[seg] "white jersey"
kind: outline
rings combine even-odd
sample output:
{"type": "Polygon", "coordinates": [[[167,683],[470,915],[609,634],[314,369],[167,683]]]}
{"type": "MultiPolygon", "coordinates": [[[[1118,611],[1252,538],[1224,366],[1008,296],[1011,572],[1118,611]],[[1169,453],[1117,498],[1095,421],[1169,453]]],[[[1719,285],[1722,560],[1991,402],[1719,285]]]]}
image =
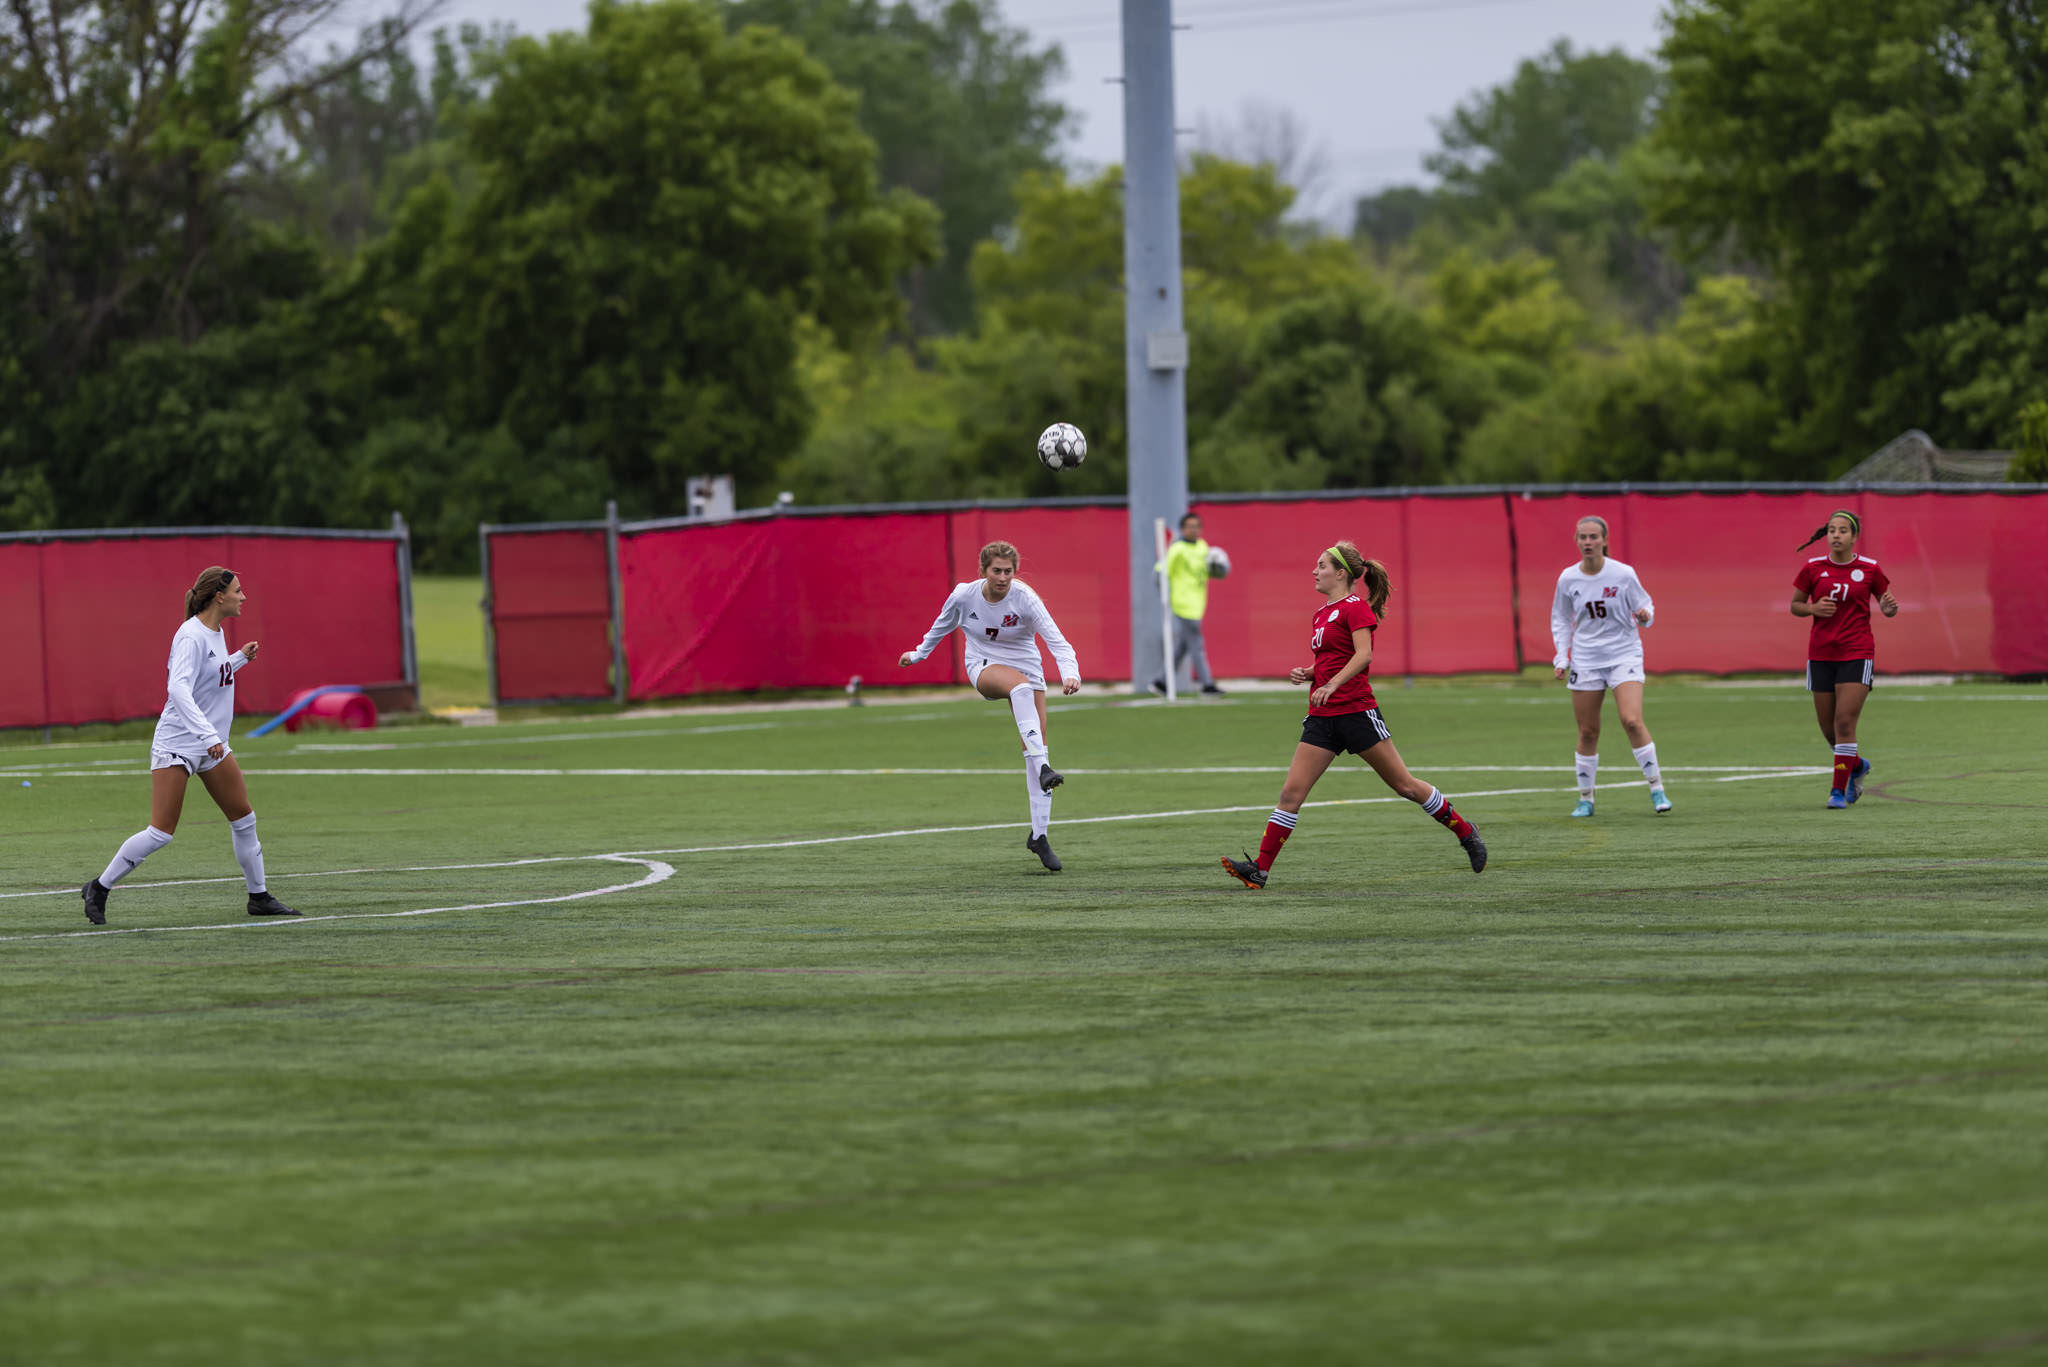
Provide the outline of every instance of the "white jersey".
{"type": "Polygon", "coordinates": [[[174,635],[168,662],[167,701],[152,740],[152,749],[168,754],[194,756],[226,741],[234,712],[234,675],[249,662],[242,652],[228,652],[222,629],[208,629],[197,616],[188,618],[174,635]]]}
{"type": "Polygon", "coordinates": [[[951,631],[959,628],[966,640],[970,663],[979,660],[1011,666],[1032,677],[1043,667],[1035,638],[1042,638],[1055,660],[1062,680],[1079,677],[1076,655],[1036,592],[1020,580],[1013,579],[1003,599],[992,604],[982,594],[982,579],[957,584],[929,630],[912,654],[917,662],[928,658],[951,631]]]}
{"type": "Polygon", "coordinates": [[[1559,575],[1550,620],[1555,650],[1553,664],[1557,669],[1572,664],[1593,670],[1642,661],[1642,646],[1635,611],[1646,610],[1654,620],[1654,604],[1631,566],[1612,558],[1606,558],[1599,573],[1587,575],[1579,562],[1568,567],[1559,575]]]}

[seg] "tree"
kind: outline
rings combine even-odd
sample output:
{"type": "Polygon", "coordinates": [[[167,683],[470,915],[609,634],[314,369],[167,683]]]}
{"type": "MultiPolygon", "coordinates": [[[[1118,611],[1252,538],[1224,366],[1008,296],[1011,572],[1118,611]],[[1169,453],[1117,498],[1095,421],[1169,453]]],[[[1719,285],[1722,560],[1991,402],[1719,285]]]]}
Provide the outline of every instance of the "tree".
{"type": "MultiPolygon", "coordinates": [[[[464,24],[453,32],[438,28],[432,35],[431,68],[424,74],[407,44],[381,50],[331,83],[306,91],[278,111],[275,136],[253,152],[241,176],[243,195],[257,219],[290,223],[325,244],[330,252],[345,259],[387,229],[403,197],[438,170],[460,179],[464,168],[451,150],[458,119],[482,99],[489,68],[512,34],[508,27],[464,24]]],[[[366,45],[377,35],[374,29],[363,35],[366,45]]]]}
{"type": "Polygon", "coordinates": [[[809,318],[846,344],[865,343],[899,317],[898,277],[935,249],[934,215],[910,194],[878,190],[872,144],[854,120],[854,100],[790,39],[759,27],[728,34],[713,6],[680,0],[635,5],[596,0],[587,33],[516,39],[505,48],[488,97],[465,121],[460,143],[472,165],[474,192],[460,197],[441,179],[410,196],[388,237],[363,254],[335,304],[334,341],[377,365],[377,400],[396,417],[442,420],[454,434],[499,433],[532,461],[596,462],[625,508],[639,513],[679,509],[689,475],[729,471],[750,494],[764,492],[776,462],[800,444],[810,416],[795,370],[800,329],[809,318]]]}
{"type": "Polygon", "coordinates": [[[1203,153],[1222,161],[1270,168],[1277,179],[1294,190],[1294,212],[1313,218],[1331,177],[1331,158],[1327,144],[1313,135],[1293,110],[1271,102],[1254,100],[1245,102],[1233,121],[1222,121],[1203,114],[1197,121],[1196,145],[1203,153]]]}
{"type": "Polygon", "coordinates": [[[1769,274],[1765,324],[1778,339],[1772,386],[1788,417],[1773,443],[1799,469],[1839,467],[1905,427],[1924,427],[1952,446],[1994,446],[2016,428],[2019,411],[2048,381],[2048,308],[2029,285],[2048,272],[2048,143],[2039,134],[2048,88],[2048,19],[2037,6],[2004,0],[1905,0],[1876,7],[1815,0],[1678,0],[1665,49],[1671,88],[1654,137],[1667,162],[1653,201],[1657,216],[1704,250],[1727,237],[1769,274]]]}
{"type": "Polygon", "coordinates": [[[722,7],[730,28],[765,25],[795,36],[842,83],[860,94],[860,123],[877,145],[882,185],[911,191],[939,208],[943,224],[943,256],[910,279],[911,322],[919,334],[966,330],[975,318],[969,266],[977,245],[1011,222],[1016,206],[1012,188],[1026,172],[1052,170],[1070,113],[1048,93],[1065,69],[1058,47],[1034,49],[1024,31],[1004,26],[994,0],[727,0],[722,7]]]}
{"type": "Polygon", "coordinates": [[[331,15],[337,0],[238,0],[216,7],[197,0],[95,0],[37,8],[22,0],[0,15],[0,231],[27,259],[27,297],[37,323],[32,349],[46,389],[59,392],[130,340],[173,337],[191,340],[219,322],[246,322],[259,311],[274,280],[250,257],[269,248],[251,239],[233,202],[235,170],[278,110],[402,44],[435,0],[399,0],[399,11],[362,44],[311,64],[295,55],[298,38],[331,15]]]}
{"type": "Polygon", "coordinates": [[[1442,148],[1425,159],[1425,167],[1439,178],[1448,199],[1482,219],[1498,214],[1518,215],[1531,198],[1556,182],[1570,168],[1587,157],[1611,162],[1649,129],[1661,81],[1657,68],[1621,52],[1576,53],[1568,40],[1559,39],[1542,57],[1522,61],[1511,81],[1469,98],[1437,125],[1442,148]]]}

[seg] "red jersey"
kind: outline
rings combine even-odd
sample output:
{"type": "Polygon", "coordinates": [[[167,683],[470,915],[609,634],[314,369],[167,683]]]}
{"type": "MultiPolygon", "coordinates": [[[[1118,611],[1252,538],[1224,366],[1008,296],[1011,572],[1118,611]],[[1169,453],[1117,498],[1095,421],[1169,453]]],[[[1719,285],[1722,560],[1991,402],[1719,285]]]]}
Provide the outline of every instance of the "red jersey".
{"type": "Polygon", "coordinates": [[[1833,562],[1827,554],[1810,559],[1795,576],[1794,586],[1814,601],[1831,597],[1839,604],[1833,616],[1811,618],[1808,659],[1822,661],[1875,659],[1875,644],[1870,622],[1871,600],[1889,589],[1889,578],[1874,559],[1860,554],[1846,564],[1833,562]]]}
{"type": "MultiPolygon", "coordinates": [[[[1312,689],[1320,688],[1334,679],[1357,653],[1357,639],[1363,634],[1368,653],[1378,620],[1369,605],[1356,594],[1318,608],[1312,617],[1311,647],[1314,652],[1314,672],[1312,689]]],[[[1369,663],[1321,706],[1312,706],[1308,715],[1332,716],[1358,712],[1377,707],[1369,679],[1369,663]]]]}

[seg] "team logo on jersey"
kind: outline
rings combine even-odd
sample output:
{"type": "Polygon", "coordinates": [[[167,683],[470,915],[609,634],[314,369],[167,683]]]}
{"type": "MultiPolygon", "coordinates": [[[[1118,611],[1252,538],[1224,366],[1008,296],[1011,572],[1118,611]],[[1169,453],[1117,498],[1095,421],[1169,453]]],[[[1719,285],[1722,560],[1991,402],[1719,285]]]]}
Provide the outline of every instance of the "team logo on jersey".
{"type": "Polygon", "coordinates": [[[1605,598],[1610,598],[1618,596],[1618,586],[1604,586],[1602,596],[1605,598]]]}
{"type": "Polygon", "coordinates": [[[1017,625],[1019,621],[1019,617],[1015,614],[1007,614],[1003,617],[1001,625],[1004,627],[1011,627],[1017,625]]]}
{"type": "Polygon", "coordinates": [[[1860,569],[1856,569],[1851,571],[1850,577],[1852,581],[1861,583],[1865,577],[1864,572],[1860,569]]]}

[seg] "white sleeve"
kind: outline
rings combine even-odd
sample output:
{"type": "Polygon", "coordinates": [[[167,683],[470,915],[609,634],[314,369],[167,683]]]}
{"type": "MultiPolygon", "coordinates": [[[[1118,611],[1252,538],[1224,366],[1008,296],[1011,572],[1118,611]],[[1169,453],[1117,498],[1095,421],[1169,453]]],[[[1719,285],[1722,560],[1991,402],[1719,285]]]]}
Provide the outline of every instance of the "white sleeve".
{"type": "Polygon", "coordinates": [[[1655,616],[1653,602],[1637,575],[1631,570],[1630,577],[1631,585],[1633,590],[1634,606],[1646,611],[1650,616],[1639,625],[1646,627],[1653,625],[1655,616]]]}
{"type": "Polygon", "coordinates": [[[1560,575],[1554,596],[1551,617],[1551,629],[1554,646],[1554,668],[1565,668],[1568,662],[1573,631],[1573,620],[1575,613],[1566,590],[1564,577],[1560,575]]]}
{"type": "Polygon", "coordinates": [[[1034,590],[1034,601],[1038,622],[1037,633],[1052,653],[1062,680],[1078,679],[1080,674],[1075,652],[1060,630],[1042,599],[1038,598],[1034,590]]]}
{"type": "Polygon", "coordinates": [[[950,593],[940,612],[918,646],[911,652],[915,661],[922,661],[929,658],[945,637],[962,624],[963,618],[958,588],[950,593]]]}
{"type": "Polygon", "coordinates": [[[234,674],[239,674],[240,670],[247,666],[250,662],[244,649],[239,649],[230,655],[228,662],[234,674]]]}
{"type": "Polygon", "coordinates": [[[188,731],[202,740],[207,747],[221,743],[221,738],[196,701],[192,688],[203,670],[211,664],[210,655],[190,636],[182,636],[174,642],[167,679],[168,701],[188,731]]]}

